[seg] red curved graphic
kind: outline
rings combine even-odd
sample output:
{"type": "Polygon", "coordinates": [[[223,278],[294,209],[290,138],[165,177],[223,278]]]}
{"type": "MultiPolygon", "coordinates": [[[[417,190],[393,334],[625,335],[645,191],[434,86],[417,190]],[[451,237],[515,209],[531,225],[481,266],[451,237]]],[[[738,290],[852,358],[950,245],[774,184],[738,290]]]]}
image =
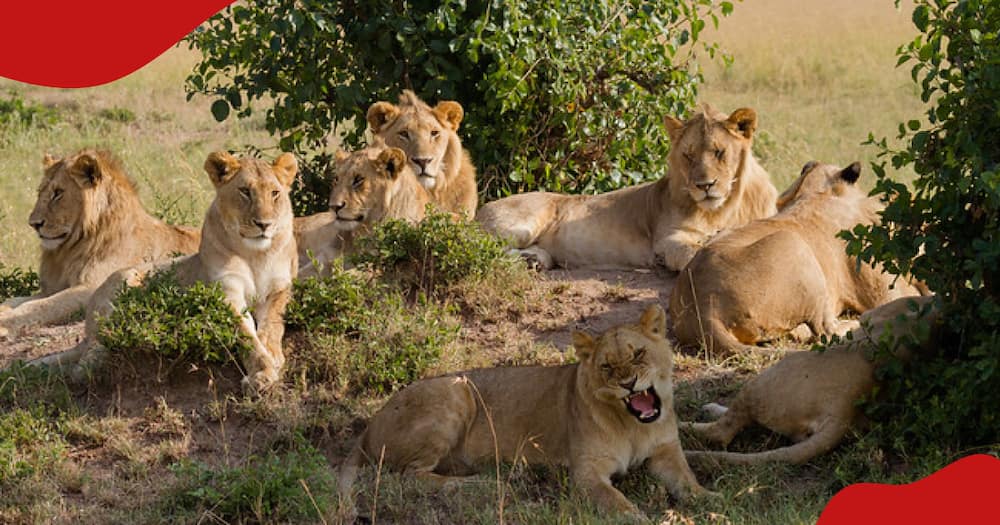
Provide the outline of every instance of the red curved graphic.
{"type": "Polygon", "coordinates": [[[168,2],[139,2],[134,0],[68,1],[7,1],[2,9],[6,22],[0,34],[0,76],[28,83],[54,87],[89,87],[113,81],[135,71],[161,54],[200,24],[234,0],[172,0],[168,2]]]}
{"type": "Polygon", "coordinates": [[[1000,492],[1000,461],[996,457],[980,454],[963,458],[920,481],[904,485],[890,485],[867,483],[850,485],[835,495],[821,514],[818,525],[850,525],[899,523],[908,525],[931,524],[1000,523],[1000,509],[996,504],[996,498],[1000,492]]]}

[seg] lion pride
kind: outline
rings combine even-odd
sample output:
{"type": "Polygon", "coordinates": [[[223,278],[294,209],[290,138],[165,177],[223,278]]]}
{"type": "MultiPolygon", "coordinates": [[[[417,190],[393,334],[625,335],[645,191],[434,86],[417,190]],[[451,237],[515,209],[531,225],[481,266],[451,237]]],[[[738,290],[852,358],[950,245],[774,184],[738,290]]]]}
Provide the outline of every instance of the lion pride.
{"type": "Polygon", "coordinates": [[[84,307],[94,290],[115,270],[141,263],[194,252],[201,236],[195,228],[168,225],[149,215],[143,207],[133,183],[126,175],[119,160],[106,151],[86,149],[61,159],[46,155],[43,161],[44,171],[35,206],[29,217],[29,224],[37,232],[42,250],[39,274],[41,291],[36,295],[9,299],[0,306],[0,337],[27,326],[57,322],[84,307]]]}
{"type": "Polygon", "coordinates": [[[665,121],[673,144],[668,159],[669,173],[659,180],[594,196],[533,192],[511,196],[484,205],[476,216],[484,228],[508,240],[520,254],[546,268],[556,265],[567,267],[652,267],[658,264],[676,272],[685,266],[707,240],[721,230],[775,214],[776,192],[767,174],[754,158],[751,149],[757,122],[756,112],[747,108],[739,109],[727,116],[707,106],[683,123],[669,116],[665,121]]]}
{"type": "Polygon", "coordinates": [[[665,337],[665,312],[657,305],[649,306],[636,324],[615,327],[596,337],[578,332],[572,337],[580,363],[551,367],[538,366],[478,369],[419,381],[394,394],[373,419],[339,472],[342,498],[350,503],[358,467],[367,462],[410,473],[441,484],[495,461],[498,454],[502,460],[568,466],[574,485],[588,495],[602,510],[644,518],[642,512],[612,485],[611,478],[645,462],[652,473],[664,481],[671,492],[679,497],[706,493],[687,465],[681,447],[673,404],[672,349],[665,337]]]}

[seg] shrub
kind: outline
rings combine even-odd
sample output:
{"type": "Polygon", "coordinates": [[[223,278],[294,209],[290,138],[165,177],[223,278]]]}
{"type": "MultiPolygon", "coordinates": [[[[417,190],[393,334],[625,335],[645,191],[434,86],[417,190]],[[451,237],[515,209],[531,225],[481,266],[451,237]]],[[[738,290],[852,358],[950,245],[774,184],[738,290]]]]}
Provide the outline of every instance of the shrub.
{"type": "Polygon", "coordinates": [[[53,109],[42,105],[26,102],[17,92],[11,91],[7,99],[0,99],[0,126],[18,125],[29,127],[47,127],[58,122],[58,113],[53,109]]]}
{"type": "Polygon", "coordinates": [[[110,350],[126,353],[141,352],[166,358],[176,362],[183,361],[225,362],[250,349],[246,336],[239,331],[240,318],[226,302],[221,286],[217,283],[208,284],[200,282],[186,288],[179,285],[173,269],[167,269],[147,277],[141,287],[124,287],[115,300],[115,307],[107,317],[99,320],[98,341],[110,350]]]}
{"type": "Polygon", "coordinates": [[[12,297],[20,297],[29,296],[35,293],[39,290],[39,276],[34,270],[26,270],[16,267],[7,268],[2,264],[0,264],[0,302],[12,297]]]}
{"type": "Polygon", "coordinates": [[[420,298],[414,303],[409,304],[398,290],[360,276],[356,273],[334,268],[333,274],[327,277],[301,279],[294,285],[294,297],[288,308],[286,319],[290,327],[305,329],[309,350],[299,353],[289,375],[303,374],[308,380],[333,382],[341,388],[353,391],[388,392],[419,378],[440,359],[443,348],[455,339],[459,325],[451,319],[446,308],[420,298]]]}
{"type": "Polygon", "coordinates": [[[335,488],[332,473],[326,458],[303,439],[298,439],[288,451],[269,451],[262,457],[250,457],[244,466],[214,468],[199,462],[184,461],[171,468],[179,478],[178,485],[167,499],[168,513],[175,513],[179,509],[203,512],[209,511],[215,519],[232,523],[243,522],[251,517],[260,523],[313,521],[328,514],[333,507],[335,488]]]}
{"type": "Polygon", "coordinates": [[[98,114],[101,118],[112,121],[128,124],[133,122],[136,120],[136,116],[134,112],[127,108],[114,107],[110,108],[106,108],[99,111],[98,114]]]}
{"type": "Polygon", "coordinates": [[[430,212],[423,221],[414,225],[402,220],[390,220],[377,225],[370,235],[359,240],[357,253],[350,259],[360,266],[403,281],[407,286],[431,294],[455,284],[464,279],[488,277],[495,270],[521,263],[506,254],[505,244],[494,236],[485,232],[477,223],[464,219],[453,219],[450,214],[430,212]]]}
{"type": "Polygon", "coordinates": [[[56,464],[63,459],[67,446],[45,413],[35,410],[17,409],[0,414],[0,488],[9,488],[23,479],[37,474],[44,475],[56,464]]]}
{"type": "MultiPolygon", "coordinates": [[[[536,189],[583,192],[601,191],[664,175],[668,138],[661,125],[664,114],[680,114],[693,104],[701,74],[694,58],[700,50],[715,58],[717,47],[699,42],[705,24],[731,12],[733,2],[712,0],[561,0],[553,2],[448,0],[441,2],[266,0],[227,7],[187,39],[204,56],[187,80],[188,97],[204,93],[216,98],[210,109],[217,120],[253,114],[255,101],[266,104],[266,129],[281,136],[281,148],[307,154],[324,147],[327,134],[341,135],[350,147],[358,147],[366,127],[365,110],[377,100],[394,100],[401,89],[412,89],[427,100],[456,99],[466,110],[462,133],[480,172],[481,190],[490,197],[536,189]]],[[[307,164],[306,185],[319,178],[330,161],[328,154],[307,164]]]]}
{"type": "Polygon", "coordinates": [[[945,446],[963,447],[995,442],[1000,429],[1000,319],[1000,186],[1000,88],[1000,3],[984,1],[917,0],[912,21],[923,34],[898,50],[899,64],[912,64],[912,77],[921,87],[923,100],[930,103],[925,122],[916,119],[900,125],[900,138],[909,138],[905,150],[890,150],[885,139],[870,139],[895,168],[912,165],[917,174],[912,189],[887,177],[884,161],[874,167],[879,180],[874,191],[888,201],[881,226],[859,227],[846,234],[849,252],[868,262],[879,262],[896,274],[907,272],[926,283],[937,294],[942,318],[936,335],[933,355],[885,367],[883,396],[868,409],[876,416],[893,416],[881,429],[884,437],[898,448],[929,451],[945,446]]]}
{"type": "Polygon", "coordinates": [[[50,414],[55,415],[69,410],[74,407],[70,391],[63,376],[48,367],[28,365],[21,361],[17,361],[0,372],[0,412],[15,409],[43,410],[50,414]]]}

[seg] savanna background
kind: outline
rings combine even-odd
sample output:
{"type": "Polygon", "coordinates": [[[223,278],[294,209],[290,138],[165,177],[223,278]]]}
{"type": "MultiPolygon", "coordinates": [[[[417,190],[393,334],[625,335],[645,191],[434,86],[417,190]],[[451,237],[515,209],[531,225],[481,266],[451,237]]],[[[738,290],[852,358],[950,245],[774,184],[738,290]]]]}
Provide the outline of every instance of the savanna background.
{"type": "MultiPolygon", "coordinates": [[[[666,303],[674,276],[658,272],[551,272],[541,275],[505,267],[502,274],[428,288],[425,282],[371,290],[343,275],[347,317],[377,328],[351,337],[292,330],[286,343],[291,360],[284,389],[260,400],[240,397],[236,370],[214,365],[173,368],[161,360],[123,360],[117,372],[82,389],[44,372],[15,367],[0,387],[0,457],[0,522],[191,522],[208,523],[337,522],[331,467],[343,457],[366,417],[379,407],[389,390],[413,378],[388,371],[375,388],[359,388],[357,378],[371,371],[354,356],[367,351],[381,359],[404,346],[413,360],[427,360],[418,376],[475,366],[568,362],[574,358],[567,345],[571,329],[601,330],[636,317],[648,303],[666,303]]],[[[732,56],[732,65],[700,57],[706,77],[698,99],[726,112],[748,105],[760,115],[754,151],[781,191],[810,159],[843,165],[875,160],[876,149],[861,144],[870,136],[895,138],[899,123],[921,117],[925,108],[906,68],[896,69],[895,49],[915,36],[908,3],[896,8],[891,0],[748,0],[702,36],[732,56]]],[[[27,224],[44,153],[65,154],[96,144],[120,156],[150,212],[175,223],[198,224],[213,194],[201,165],[211,150],[261,148],[265,157],[278,151],[260,116],[215,122],[205,96],[187,101],[183,83],[200,57],[193,51],[178,46],[124,79],[92,89],[58,90],[0,80],[0,123],[0,164],[0,265],[35,268],[39,244],[27,224]]],[[[719,500],[677,504],[658,482],[638,471],[620,483],[626,495],[657,520],[668,523],[812,523],[834,492],[854,481],[908,481],[948,463],[948,457],[916,460],[888,455],[876,444],[863,437],[803,466],[700,468],[699,481],[725,495],[719,500]]],[[[509,465],[470,484],[435,494],[393,474],[369,472],[361,484],[363,510],[375,521],[414,523],[611,523],[570,490],[566,474],[509,465]]],[[[753,358],[720,361],[701,355],[684,355],[677,358],[677,410],[682,419],[700,418],[699,405],[725,398],[768,362],[753,358]]],[[[81,336],[80,322],[29,333],[0,354],[0,365],[69,347],[81,336]]],[[[783,437],[752,430],[732,446],[739,451],[784,445],[783,437]]],[[[914,175],[904,170],[894,177],[907,182],[914,175]]]]}

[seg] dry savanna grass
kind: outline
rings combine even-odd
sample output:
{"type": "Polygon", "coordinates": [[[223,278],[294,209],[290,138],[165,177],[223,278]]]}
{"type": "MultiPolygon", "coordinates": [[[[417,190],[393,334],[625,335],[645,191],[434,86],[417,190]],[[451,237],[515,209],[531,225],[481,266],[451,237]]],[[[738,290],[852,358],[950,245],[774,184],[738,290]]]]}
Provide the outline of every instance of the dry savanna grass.
{"type": "MultiPolygon", "coordinates": [[[[424,290],[387,292],[366,281],[324,296],[330,304],[349,305],[341,320],[355,324],[344,333],[322,334],[291,327],[285,343],[289,359],[282,387],[260,399],[242,398],[235,366],[194,364],[179,367],[156,359],[125,357],[83,385],[68,385],[61,377],[18,368],[0,378],[0,523],[339,523],[340,511],[332,484],[333,466],[344,457],[368,418],[387,400],[387,391],[410,377],[492,365],[559,364],[575,359],[567,345],[572,329],[599,331],[634,318],[647,304],[666,302],[674,276],[656,273],[586,274],[556,271],[543,275],[514,271],[455,282],[443,293],[424,299],[424,290]],[[360,388],[358,378],[382,377],[383,389],[360,388]],[[392,361],[402,347],[422,360],[392,361]],[[392,365],[376,371],[361,351],[392,365]]],[[[906,7],[896,11],[891,0],[747,0],[706,37],[718,39],[736,60],[730,68],[708,64],[701,99],[727,112],[745,105],[758,110],[760,125],[755,149],[781,190],[809,159],[841,164],[873,158],[873,149],[859,145],[870,134],[893,137],[898,122],[921,116],[922,106],[905,70],[895,70],[894,48],[914,35],[906,7]]],[[[174,48],[139,72],[109,85],[83,90],[55,90],[0,80],[0,99],[12,91],[28,103],[55,109],[55,122],[47,126],[2,128],[0,147],[0,264],[35,267],[38,255],[37,241],[27,224],[44,153],[67,154],[85,146],[106,146],[122,158],[150,211],[174,221],[197,225],[213,193],[201,167],[210,150],[274,146],[260,119],[215,123],[205,99],[184,100],[183,79],[197,59],[189,50],[174,48]]],[[[854,442],[803,466],[728,467],[699,465],[697,478],[723,498],[677,503],[660,483],[638,468],[618,482],[624,493],[659,523],[813,523],[832,494],[849,482],[909,480],[949,462],[947,457],[915,466],[886,456],[878,445],[859,435],[854,442]]],[[[599,514],[584,497],[572,491],[567,472],[514,464],[486,471],[469,483],[433,492],[407,476],[365,468],[357,486],[361,512],[377,523],[614,523],[620,520],[599,514]]],[[[748,377],[770,363],[763,358],[718,359],[694,352],[676,358],[676,407],[680,419],[702,419],[701,404],[729,399],[748,377]]],[[[741,434],[729,449],[749,452],[788,444],[783,437],[758,429],[741,434]]]]}

